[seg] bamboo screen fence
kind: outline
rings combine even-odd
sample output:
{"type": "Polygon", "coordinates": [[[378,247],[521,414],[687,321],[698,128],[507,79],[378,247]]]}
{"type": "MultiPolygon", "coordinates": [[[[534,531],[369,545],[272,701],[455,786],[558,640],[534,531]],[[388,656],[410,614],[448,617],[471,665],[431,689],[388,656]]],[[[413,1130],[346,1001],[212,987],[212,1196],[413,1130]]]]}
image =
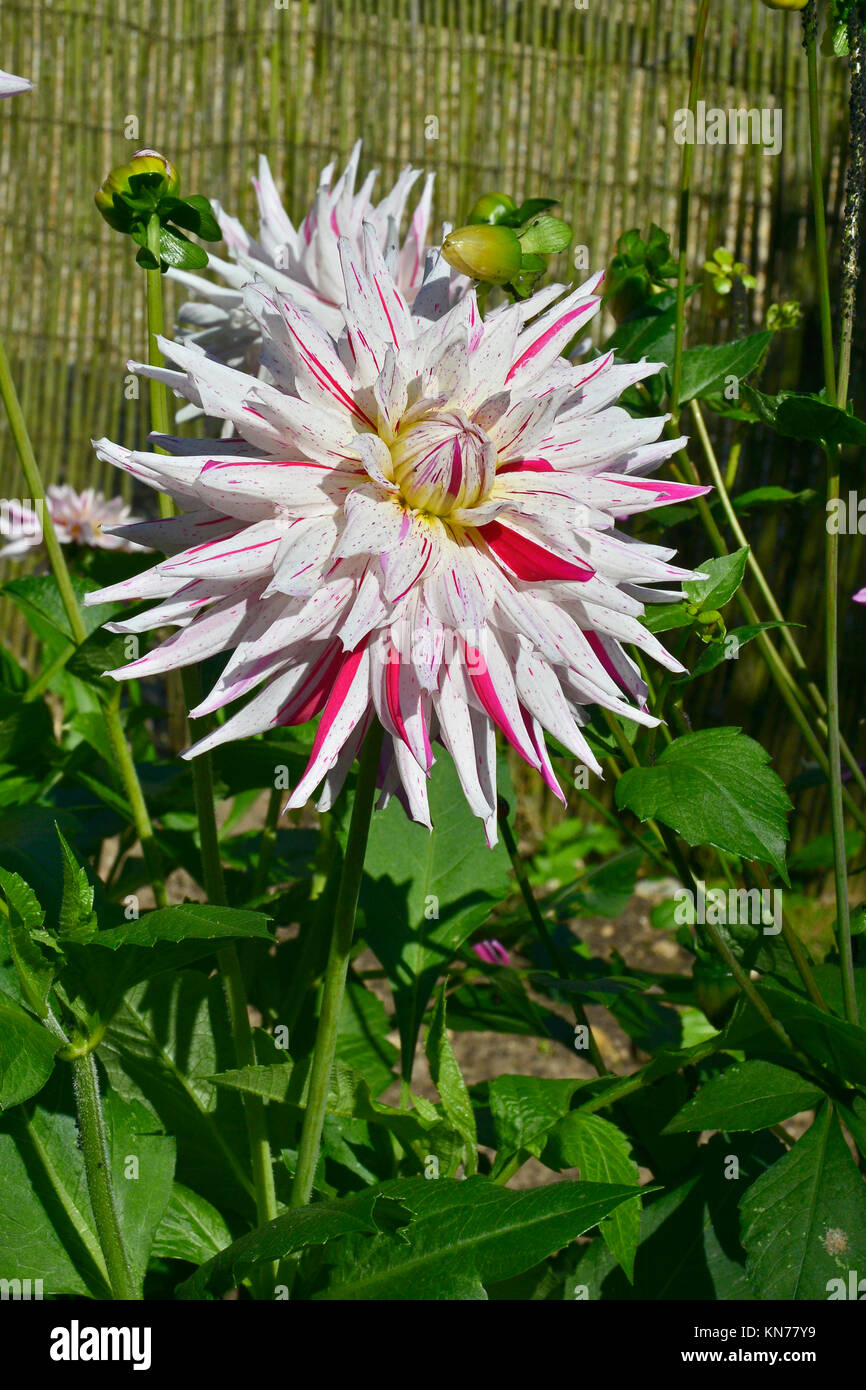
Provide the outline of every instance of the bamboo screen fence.
{"type": "MultiPolygon", "coordinates": [[[[593,268],[605,265],[622,230],[654,221],[675,231],[680,148],[672,138],[674,112],[686,104],[695,4],[690,0],[206,0],[3,0],[0,16],[0,66],[34,79],[35,92],[1,104],[0,126],[0,319],[45,477],[117,490],[88,443],[102,433],[130,444],[144,438],[146,399],[130,399],[125,363],[145,350],[141,277],[126,247],[96,214],[91,194],[110,169],[143,144],[161,149],[179,165],[185,190],[205,193],[254,226],[251,177],[258,153],[267,152],[292,215],[303,213],[324,163],[345,158],[357,136],[364,138],[364,167],[379,166],[384,187],[407,161],[436,171],[436,216],[459,216],[483,189],[502,188],[527,196],[555,189],[593,268]]],[[[714,7],[704,86],[708,106],[782,108],[784,137],[780,154],[770,158],[757,146],[695,148],[693,258],[696,268],[714,246],[726,245],[759,274],[753,327],[775,298],[800,298],[807,311],[805,336],[789,345],[788,373],[814,388],[808,234],[808,129],[799,22],[750,0],[729,0],[714,7]]],[[[835,246],[844,176],[844,63],[824,64],[824,127],[829,234],[835,246]]],[[[811,595],[799,589],[795,528],[769,537],[790,603],[811,616],[811,595]]],[[[5,419],[0,424],[0,496],[21,491],[5,419]]],[[[788,465],[751,453],[744,460],[752,486],[788,465]]],[[[754,705],[763,697],[760,683],[738,690],[739,673],[730,673],[728,691],[754,705]]],[[[14,643],[15,618],[2,613],[14,643]]]]}

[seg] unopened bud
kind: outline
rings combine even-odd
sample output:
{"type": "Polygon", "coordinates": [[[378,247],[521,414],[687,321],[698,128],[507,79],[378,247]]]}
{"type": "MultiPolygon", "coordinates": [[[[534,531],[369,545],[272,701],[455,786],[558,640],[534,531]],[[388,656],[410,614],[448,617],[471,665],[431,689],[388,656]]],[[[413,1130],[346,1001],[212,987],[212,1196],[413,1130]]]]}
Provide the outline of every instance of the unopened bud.
{"type": "Polygon", "coordinates": [[[115,167],[95,195],[95,203],[105,220],[116,230],[128,231],[130,219],[118,206],[115,195],[121,199],[138,201],[145,197],[155,205],[161,198],[169,196],[176,197],[180,187],[179,175],[174,165],[156,150],[146,148],[136,152],[128,163],[115,167]]]}
{"type": "Polygon", "coordinates": [[[509,228],[493,225],[468,225],[451,232],[442,245],[442,253],[446,261],[459,272],[473,279],[495,284],[507,284],[520,271],[523,253],[520,243],[514,231],[509,228]]]}

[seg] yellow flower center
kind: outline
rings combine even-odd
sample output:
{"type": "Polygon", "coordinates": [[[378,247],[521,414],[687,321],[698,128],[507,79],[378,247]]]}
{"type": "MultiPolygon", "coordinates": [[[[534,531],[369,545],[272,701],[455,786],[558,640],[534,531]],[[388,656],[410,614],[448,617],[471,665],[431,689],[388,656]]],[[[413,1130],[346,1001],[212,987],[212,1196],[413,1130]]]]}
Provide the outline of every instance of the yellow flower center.
{"type": "Polygon", "coordinates": [[[487,495],[495,477],[496,450],[484,430],[471,422],[461,409],[452,409],[412,423],[399,431],[390,447],[395,480],[408,507],[445,517],[455,509],[475,506],[487,495]]]}

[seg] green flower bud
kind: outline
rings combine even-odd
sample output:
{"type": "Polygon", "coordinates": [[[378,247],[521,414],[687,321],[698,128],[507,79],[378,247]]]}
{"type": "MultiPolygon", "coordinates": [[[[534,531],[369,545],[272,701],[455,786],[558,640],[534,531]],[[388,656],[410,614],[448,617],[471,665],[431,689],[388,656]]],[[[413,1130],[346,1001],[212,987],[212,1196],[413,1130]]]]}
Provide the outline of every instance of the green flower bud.
{"type": "Polygon", "coordinates": [[[118,205],[117,199],[138,203],[144,197],[155,206],[162,197],[176,197],[180,187],[179,175],[174,165],[157,151],[150,149],[143,149],[136,152],[128,163],[118,166],[111,172],[95,195],[96,206],[109,225],[120,231],[129,232],[132,220],[132,209],[126,210],[118,205]],[[140,183],[141,176],[149,176],[140,183]]]}
{"type": "Polygon", "coordinates": [[[473,225],[459,228],[447,236],[443,244],[442,253],[446,261],[459,272],[473,279],[495,284],[507,284],[520,272],[523,254],[520,242],[514,231],[506,227],[491,225],[473,225]]]}
{"type": "Polygon", "coordinates": [[[515,200],[508,195],[503,193],[494,192],[482,196],[475,203],[468,216],[467,221],[468,225],[491,224],[499,223],[507,213],[515,211],[517,207],[515,200]]]}

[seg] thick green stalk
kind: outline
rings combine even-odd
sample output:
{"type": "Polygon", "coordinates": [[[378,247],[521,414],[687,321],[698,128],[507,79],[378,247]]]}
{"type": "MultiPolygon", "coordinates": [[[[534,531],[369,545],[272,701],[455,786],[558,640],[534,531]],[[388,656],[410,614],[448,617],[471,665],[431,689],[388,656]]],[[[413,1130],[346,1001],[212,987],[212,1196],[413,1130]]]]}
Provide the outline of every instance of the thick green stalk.
{"type": "MultiPolygon", "coordinates": [[[[162,271],[158,268],[146,270],[146,289],[148,332],[148,363],[152,366],[161,366],[163,361],[156,338],[164,334],[164,320],[162,286],[162,271]]],[[[170,431],[170,415],[167,389],[163,383],[154,379],[149,379],[149,399],[152,431],[167,435],[170,431]]],[[[160,257],[160,218],[154,213],[148,224],[148,248],[159,263],[160,257]]],[[[172,498],[160,491],[158,498],[161,518],[170,518],[174,513],[172,498]]]]}
{"type": "MultiPolygon", "coordinates": [[[[674,416],[678,414],[682,367],[685,320],[685,284],[687,268],[691,179],[694,150],[693,143],[687,139],[683,145],[679,199],[680,206],[679,221],[678,272],[676,295],[676,320],[671,395],[671,403],[674,416]]],[[[688,107],[694,118],[702,70],[704,47],[709,11],[709,0],[700,0],[694,45],[688,102],[688,107]]]]}
{"type": "MultiPolygon", "coordinates": [[[[227,899],[215,811],[212,760],[206,755],[192,759],[192,771],[203,871],[203,884],[210,904],[226,905],[227,899]]],[[[258,1226],[265,1224],[278,1214],[273,1169],[264,1102],[259,1097],[245,1093],[243,1103],[255,1194],[258,1226]]],[[[255,1049],[244,979],[237,948],[233,943],[218,952],[218,961],[231,1022],[238,1068],[256,1065],[255,1049]]],[[[191,708],[201,700],[201,682],[198,668],[184,668],[184,697],[191,708]]],[[[273,1289],[265,1284],[265,1271],[261,1271],[257,1288],[263,1297],[269,1297],[273,1289]]],[[[275,1267],[269,1272],[275,1276],[275,1267]]]]}
{"type": "Polygon", "coordinates": [[[807,59],[808,103],[811,158],[810,163],[811,185],[815,238],[815,255],[825,383],[829,400],[836,401],[835,367],[827,247],[827,236],[824,206],[820,124],[820,95],[818,82],[816,32],[816,0],[811,0],[803,16],[804,43],[807,59]]]}
{"type": "Polygon", "coordinates": [[[124,1246],[111,1180],[108,1144],[100,1100],[95,1059],[92,1051],[74,1058],[71,1063],[88,1192],[95,1219],[98,1237],[114,1298],[120,1301],[137,1301],[140,1295],[124,1246]]]}
{"type": "Polygon", "coordinates": [[[336,1051],[339,1023],[351,951],[356,909],[375,794],[383,728],[376,721],[366,737],[361,755],[355,794],[335,912],[307,1100],[290,1203],[293,1208],[306,1205],[311,1197],[326,1112],[330,1078],[336,1051]]]}
{"type": "MultiPolygon", "coordinates": [[[[564,979],[574,979],[574,973],[568,954],[558,948],[536,902],[533,892],[508,819],[508,807],[501,797],[498,808],[498,822],[506,849],[510,857],[515,876],[532,923],[537,935],[544,945],[559,975],[564,979]]],[[[607,1075],[609,1070],[604,1061],[582,1002],[578,999],[572,999],[571,1004],[577,1023],[586,1029],[591,1061],[598,1075],[607,1075]]]]}
{"type": "Polygon", "coordinates": [[[6,409],[13,438],[28,488],[30,501],[37,505],[41,513],[43,541],[58,588],[71,633],[78,647],[85,641],[87,635],[62,548],[57,538],[38,465],[13,380],[4,345],[0,340],[0,389],[6,409]]]}
{"type": "MultiPolygon", "coordinates": [[[[858,1022],[858,1008],[854,977],[844,820],[838,678],[838,571],[839,537],[836,529],[828,525],[826,529],[825,556],[825,675],[827,710],[827,734],[836,899],[836,940],[840,958],[842,991],[846,1019],[858,1022]]],[[[804,41],[806,46],[809,99],[812,198],[815,229],[815,246],[826,394],[830,402],[845,405],[837,396],[829,282],[820,139],[819,90],[817,68],[815,4],[813,0],[804,17],[804,41]]],[[[834,445],[826,449],[827,469],[827,514],[840,495],[840,449],[834,445]]],[[[847,394],[847,367],[844,382],[847,394]]]]}

